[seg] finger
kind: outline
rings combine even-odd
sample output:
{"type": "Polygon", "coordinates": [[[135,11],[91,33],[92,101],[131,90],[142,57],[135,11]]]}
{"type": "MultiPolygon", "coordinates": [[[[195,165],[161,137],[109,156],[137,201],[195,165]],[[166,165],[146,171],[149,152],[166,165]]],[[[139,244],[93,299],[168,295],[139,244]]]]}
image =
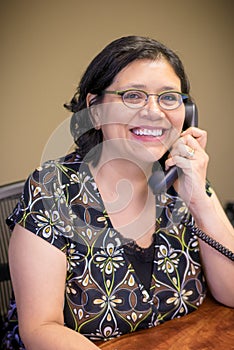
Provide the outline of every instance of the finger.
{"type": "Polygon", "coordinates": [[[195,166],[195,167],[201,171],[207,168],[208,160],[209,162],[209,157],[207,153],[199,146],[199,149],[195,149],[195,148],[184,144],[184,148],[179,147],[179,146],[171,152],[172,154],[173,152],[172,157],[167,159],[165,163],[166,169],[167,171],[169,167],[170,167],[174,165],[178,166],[184,170],[195,166]]]}
{"type": "Polygon", "coordinates": [[[197,141],[203,149],[206,147],[207,141],[207,132],[204,130],[195,127],[191,127],[181,133],[181,137],[185,137],[189,135],[196,139],[197,141]]]}
{"type": "Polygon", "coordinates": [[[182,157],[189,158],[193,158],[195,151],[196,143],[193,144],[195,145],[189,145],[185,144],[185,140],[182,138],[181,138],[174,144],[172,149],[170,153],[172,157],[176,157],[174,156],[178,155],[182,157]]]}
{"type": "Polygon", "coordinates": [[[171,167],[175,165],[180,168],[183,169],[183,172],[191,171],[192,168],[191,163],[191,159],[186,158],[179,155],[176,155],[172,158],[168,158],[165,163],[165,170],[167,170],[171,167]]]}
{"type": "Polygon", "coordinates": [[[206,140],[203,140],[198,138],[194,138],[191,134],[188,134],[181,137],[182,141],[183,139],[184,144],[196,150],[203,151],[204,151],[206,142],[206,140]]]}

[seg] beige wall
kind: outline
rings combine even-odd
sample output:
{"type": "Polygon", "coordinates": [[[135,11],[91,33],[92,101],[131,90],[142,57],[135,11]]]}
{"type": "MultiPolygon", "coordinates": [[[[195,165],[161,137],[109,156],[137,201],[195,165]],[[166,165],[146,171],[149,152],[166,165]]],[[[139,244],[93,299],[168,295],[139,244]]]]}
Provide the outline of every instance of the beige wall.
{"type": "Polygon", "coordinates": [[[209,177],[223,203],[234,199],[233,170],[234,90],[233,77],[233,0],[172,0],[163,1],[151,0],[86,1],[72,0],[0,0],[0,41],[1,45],[0,66],[1,83],[0,90],[0,112],[1,124],[0,135],[1,161],[0,184],[25,178],[39,163],[41,159],[53,157],[55,139],[59,140],[55,154],[61,155],[72,145],[68,130],[64,134],[59,125],[66,127],[69,115],[63,108],[63,103],[69,100],[73,93],[83,71],[89,62],[109,41],[124,35],[135,34],[151,36],[165,43],[175,50],[183,60],[192,85],[192,93],[196,100],[200,113],[200,126],[209,132],[208,152],[211,158],[209,169],[209,177]]]}

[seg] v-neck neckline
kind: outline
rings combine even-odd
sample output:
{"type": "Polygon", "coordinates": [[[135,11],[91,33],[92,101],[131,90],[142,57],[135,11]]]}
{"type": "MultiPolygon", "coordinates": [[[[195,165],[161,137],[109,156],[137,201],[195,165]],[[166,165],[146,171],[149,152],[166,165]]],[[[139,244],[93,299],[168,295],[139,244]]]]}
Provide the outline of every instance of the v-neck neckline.
{"type": "MultiPolygon", "coordinates": [[[[87,175],[90,177],[90,181],[92,182],[95,195],[96,198],[98,198],[100,206],[102,209],[103,216],[104,216],[108,223],[109,228],[115,231],[120,237],[122,244],[122,245],[129,244],[127,243],[133,244],[143,250],[150,248],[148,247],[142,247],[138,245],[135,239],[126,238],[118,229],[116,229],[112,223],[111,219],[104,203],[103,199],[93,175],[89,165],[88,162],[85,162],[87,175]]],[[[155,224],[154,222],[155,228],[152,237],[156,232],[156,225],[157,221],[156,210],[156,203],[155,205],[155,224]]],[[[152,244],[151,242],[149,246],[152,244]]]]}
{"type": "MultiPolygon", "coordinates": [[[[156,229],[157,217],[155,224],[155,230],[152,236],[152,241],[150,245],[146,248],[140,247],[134,239],[129,239],[123,236],[117,229],[113,227],[111,220],[105,207],[102,197],[88,163],[85,163],[87,168],[86,171],[87,175],[89,176],[92,183],[95,196],[99,201],[100,206],[102,209],[102,213],[105,218],[107,222],[108,228],[114,231],[118,236],[121,242],[121,245],[123,249],[125,258],[128,265],[131,266],[131,270],[137,282],[139,290],[143,291],[143,296],[148,298],[149,300],[153,297],[152,291],[154,288],[154,281],[155,267],[154,258],[155,254],[156,234],[156,229]],[[152,267],[150,275],[150,284],[149,289],[143,284],[140,277],[138,273],[133,265],[128,253],[126,252],[126,248],[129,252],[131,249],[134,255],[134,249],[138,250],[138,254],[143,255],[146,253],[148,256],[147,260],[152,257],[152,267]],[[153,257],[151,256],[153,251],[153,257]]],[[[155,208],[156,211],[156,205],[155,208]]]]}

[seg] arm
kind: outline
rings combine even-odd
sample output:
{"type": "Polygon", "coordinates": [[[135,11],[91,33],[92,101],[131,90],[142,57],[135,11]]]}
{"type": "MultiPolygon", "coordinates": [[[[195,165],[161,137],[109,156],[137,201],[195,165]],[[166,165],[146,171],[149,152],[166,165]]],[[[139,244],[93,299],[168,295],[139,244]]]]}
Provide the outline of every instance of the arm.
{"type": "MultiPolygon", "coordinates": [[[[234,229],[227,218],[215,193],[210,197],[206,194],[205,188],[207,168],[209,158],[205,151],[206,141],[207,137],[206,132],[197,128],[190,128],[181,134],[181,138],[175,144],[171,153],[172,157],[166,161],[167,167],[175,164],[182,169],[183,173],[175,185],[177,191],[187,204],[191,213],[195,220],[197,227],[203,231],[212,238],[217,241],[230,250],[234,252],[234,229]],[[191,148],[195,150],[194,156],[190,157],[186,154],[187,147],[191,148]]],[[[209,288],[214,297],[220,302],[230,307],[234,307],[234,262],[229,259],[204,242],[199,239],[202,262],[209,288]]]]}
{"type": "Polygon", "coordinates": [[[66,258],[65,254],[17,224],[11,238],[9,249],[9,256],[11,275],[16,299],[19,322],[19,326],[21,337],[25,345],[28,350],[39,350],[56,349],[77,350],[82,349],[93,350],[98,349],[98,347],[82,335],[64,326],[63,310],[65,281],[66,275],[66,258]]]}
{"type": "MultiPolygon", "coordinates": [[[[230,307],[234,307],[234,262],[223,255],[200,239],[200,249],[203,266],[209,288],[213,296],[220,302],[230,307]]],[[[219,201],[215,193],[213,193],[211,197],[206,196],[206,197],[201,205],[201,209],[199,211],[196,205],[190,208],[191,211],[195,219],[197,226],[211,237],[233,252],[234,252],[234,231],[231,224],[227,218],[219,201]]]]}

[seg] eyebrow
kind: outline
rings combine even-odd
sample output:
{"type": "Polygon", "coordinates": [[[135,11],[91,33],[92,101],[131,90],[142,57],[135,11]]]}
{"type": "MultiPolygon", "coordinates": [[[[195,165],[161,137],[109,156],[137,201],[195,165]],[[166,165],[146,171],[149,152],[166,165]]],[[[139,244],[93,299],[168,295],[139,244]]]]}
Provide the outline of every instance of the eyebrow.
{"type": "MultiPolygon", "coordinates": [[[[120,90],[136,89],[143,89],[141,90],[147,89],[147,86],[143,84],[137,84],[131,83],[133,84],[125,86],[120,90]]],[[[177,91],[178,90],[175,86],[171,86],[167,85],[169,86],[164,86],[159,90],[166,91],[175,90],[177,91]]]]}

